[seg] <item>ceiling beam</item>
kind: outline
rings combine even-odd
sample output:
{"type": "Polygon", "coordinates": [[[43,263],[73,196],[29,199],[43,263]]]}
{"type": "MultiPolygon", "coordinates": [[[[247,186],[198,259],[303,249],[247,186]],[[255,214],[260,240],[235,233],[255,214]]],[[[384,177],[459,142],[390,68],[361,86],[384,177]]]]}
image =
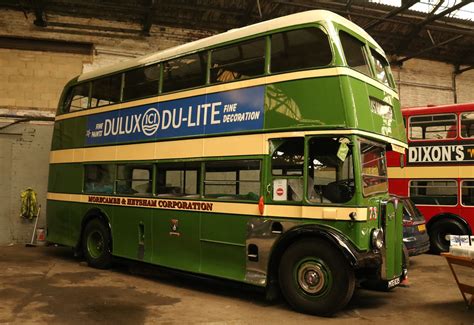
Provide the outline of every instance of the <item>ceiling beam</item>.
{"type": "Polygon", "coordinates": [[[382,19],[377,19],[363,26],[363,28],[367,30],[376,26],[384,21],[383,19],[390,18],[395,16],[404,11],[408,9],[416,3],[419,1],[417,0],[409,0],[407,1],[402,1],[402,5],[399,7],[394,9],[380,17],[382,19]]]}
{"type": "Polygon", "coordinates": [[[461,35],[458,35],[456,36],[451,38],[445,41],[439,43],[428,48],[422,50],[398,60],[390,62],[392,64],[401,66],[404,62],[413,58],[419,57],[420,55],[447,44],[455,41],[465,36],[461,35]]]}
{"type": "Polygon", "coordinates": [[[445,16],[454,11],[457,10],[470,3],[474,1],[472,0],[463,0],[456,4],[437,14],[429,16],[421,22],[417,24],[417,27],[422,27],[440,18],[445,16]]]}
{"type": "Polygon", "coordinates": [[[407,49],[408,49],[412,42],[415,38],[425,26],[450,13],[464,6],[473,0],[463,0],[457,4],[456,4],[449,8],[444,10],[437,14],[435,13],[445,0],[442,0],[435,6],[425,19],[413,26],[412,30],[410,32],[407,36],[407,40],[405,42],[401,42],[398,47],[396,54],[403,53],[407,49]]]}

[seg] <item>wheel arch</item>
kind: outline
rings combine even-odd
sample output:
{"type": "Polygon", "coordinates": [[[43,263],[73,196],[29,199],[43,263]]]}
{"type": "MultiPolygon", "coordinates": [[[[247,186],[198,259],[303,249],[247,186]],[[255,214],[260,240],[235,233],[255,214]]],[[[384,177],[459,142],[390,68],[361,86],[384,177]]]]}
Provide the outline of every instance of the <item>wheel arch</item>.
{"type": "Polygon", "coordinates": [[[437,215],[436,215],[429,220],[426,225],[428,229],[430,232],[430,228],[436,223],[441,220],[447,220],[445,219],[455,220],[459,222],[464,226],[467,231],[469,235],[472,235],[472,230],[469,225],[467,221],[458,215],[457,214],[449,213],[441,213],[437,215]]]}
{"type": "Polygon", "coordinates": [[[272,286],[278,283],[278,266],[283,255],[286,249],[299,240],[310,238],[319,238],[327,241],[339,251],[349,263],[351,267],[358,267],[358,260],[356,256],[356,248],[341,234],[335,230],[326,226],[318,225],[303,225],[294,228],[284,233],[274,245],[268,264],[268,285],[272,286]]]}
{"type": "Polygon", "coordinates": [[[76,249],[80,251],[80,250],[82,246],[82,239],[85,227],[90,221],[94,219],[98,219],[106,225],[110,233],[110,239],[111,249],[113,246],[112,234],[110,220],[108,216],[102,209],[95,207],[93,208],[88,210],[86,214],[84,216],[81,222],[81,228],[79,238],[76,247],[76,249]]]}

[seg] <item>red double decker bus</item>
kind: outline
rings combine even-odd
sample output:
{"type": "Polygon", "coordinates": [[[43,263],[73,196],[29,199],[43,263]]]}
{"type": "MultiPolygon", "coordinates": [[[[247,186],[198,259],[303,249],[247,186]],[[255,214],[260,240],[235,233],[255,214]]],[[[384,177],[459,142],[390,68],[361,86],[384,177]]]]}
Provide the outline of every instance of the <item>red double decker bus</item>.
{"type": "Polygon", "coordinates": [[[425,216],[430,237],[432,251],[438,253],[449,249],[449,234],[472,234],[474,227],[474,103],[469,104],[456,104],[439,106],[417,107],[402,109],[409,144],[409,148],[405,155],[392,152],[388,154],[389,191],[394,194],[410,197],[425,216]]]}

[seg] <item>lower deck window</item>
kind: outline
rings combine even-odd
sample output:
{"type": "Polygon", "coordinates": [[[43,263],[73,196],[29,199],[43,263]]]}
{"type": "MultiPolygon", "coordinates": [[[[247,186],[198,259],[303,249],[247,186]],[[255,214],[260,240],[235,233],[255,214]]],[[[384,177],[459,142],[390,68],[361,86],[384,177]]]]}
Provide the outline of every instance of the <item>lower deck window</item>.
{"type": "Polygon", "coordinates": [[[205,171],[204,192],[206,197],[227,200],[258,200],[260,196],[260,162],[256,160],[236,160],[231,161],[223,161],[207,162],[205,165],[205,171]]]}
{"type": "Polygon", "coordinates": [[[466,206],[474,206],[474,180],[470,180],[472,181],[463,181],[461,186],[462,200],[462,204],[466,206]]]}
{"type": "Polygon", "coordinates": [[[147,196],[152,194],[152,174],[153,169],[152,165],[138,165],[131,164],[127,165],[118,165],[117,169],[116,192],[120,194],[146,195],[147,196]]]}
{"type": "Polygon", "coordinates": [[[84,192],[89,193],[105,193],[109,194],[113,193],[114,185],[113,187],[114,171],[113,165],[99,164],[92,164],[90,165],[85,165],[84,170],[84,180],[85,178],[84,187],[84,192]]]}
{"type": "Polygon", "coordinates": [[[415,181],[410,181],[410,197],[415,204],[430,205],[456,205],[458,200],[457,199],[457,181],[453,180],[419,180],[415,181]]]}
{"type": "Polygon", "coordinates": [[[156,192],[158,197],[176,197],[199,198],[200,168],[200,163],[172,163],[168,164],[158,164],[156,184],[156,192]]]}

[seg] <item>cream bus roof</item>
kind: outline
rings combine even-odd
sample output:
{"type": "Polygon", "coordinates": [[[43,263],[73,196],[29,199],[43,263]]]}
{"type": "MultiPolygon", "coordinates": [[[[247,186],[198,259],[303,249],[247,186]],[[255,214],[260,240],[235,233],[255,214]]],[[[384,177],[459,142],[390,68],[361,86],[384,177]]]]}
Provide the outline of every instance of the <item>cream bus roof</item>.
{"type": "Polygon", "coordinates": [[[371,36],[360,27],[339,15],[325,10],[311,10],[277,18],[241,28],[229,30],[229,31],[202,39],[133,59],[125,61],[89,72],[83,74],[79,76],[78,81],[85,80],[127,69],[169,59],[187,53],[192,53],[204,48],[233,40],[244,38],[253,35],[290,26],[321,21],[332,21],[345,26],[361,36],[377,47],[379,50],[383,52],[380,47],[371,36]]]}

